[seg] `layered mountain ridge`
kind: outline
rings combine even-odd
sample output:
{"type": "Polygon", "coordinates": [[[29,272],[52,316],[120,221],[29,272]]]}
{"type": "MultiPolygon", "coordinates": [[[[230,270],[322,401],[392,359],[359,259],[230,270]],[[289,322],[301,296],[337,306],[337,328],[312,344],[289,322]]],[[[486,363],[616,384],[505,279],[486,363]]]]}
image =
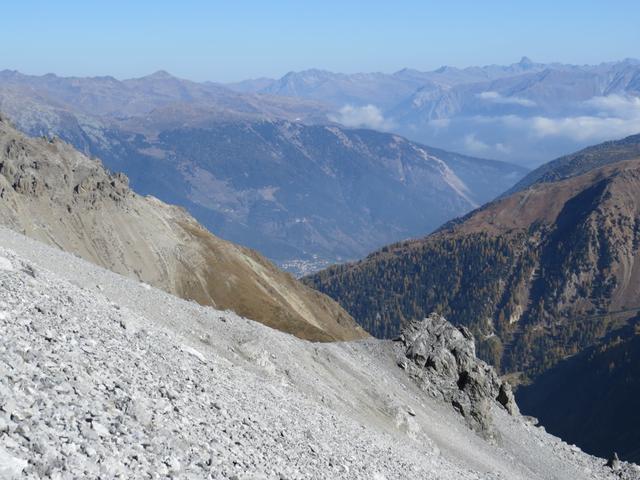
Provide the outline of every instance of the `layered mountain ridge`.
{"type": "Polygon", "coordinates": [[[640,130],[640,61],[631,59],[594,65],[574,65],[557,63],[539,64],[525,57],[515,64],[460,68],[445,66],[429,72],[407,69],[390,74],[378,73],[344,74],[314,70],[291,72],[279,79],[240,82],[228,86],[242,92],[267,92],[298,99],[322,101],[332,110],[331,117],[351,126],[370,126],[403,135],[413,140],[474,156],[483,156],[535,166],[549,159],[607,139],[633,134],[640,130]]]}
{"type": "Polygon", "coordinates": [[[336,262],[356,258],[390,241],[424,234],[449,219],[474,208],[484,201],[497,195],[524,174],[524,170],[507,164],[481,160],[441,151],[410,142],[401,137],[369,130],[353,130],[332,126],[306,125],[279,120],[257,121],[208,121],[194,126],[163,130],[151,141],[131,142],[125,155],[104,153],[109,165],[128,174],[135,188],[185,206],[209,228],[227,239],[259,250],[282,266],[297,274],[336,262]]]}

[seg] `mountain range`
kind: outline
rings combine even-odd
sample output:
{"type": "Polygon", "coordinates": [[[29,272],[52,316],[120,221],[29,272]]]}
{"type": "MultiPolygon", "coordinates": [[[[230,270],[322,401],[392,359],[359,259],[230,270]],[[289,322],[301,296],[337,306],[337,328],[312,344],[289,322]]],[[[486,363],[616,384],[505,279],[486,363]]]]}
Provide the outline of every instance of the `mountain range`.
{"type": "Polygon", "coordinates": [[[297,276],[340,261],[353,260],[384,244],[428,233],[447,220],[467,212],[502,193],[526,173],[526,169],[510,164],[455,154],[406,140],[397,135],[369,130],[346,128],[327,119],[328,109],[317,102],[263,94],[238,93],[219,85],[181,80],[162,72],[138,79],[119,81],[110,77],[88,78],[32,77],[8,71],[0,72],[0,104],[19,128],[31,135],[58,136],[87,154],[99,157],[109,169],[127,174],[135,191],[184,207],[206,227],[225,239],[254,248],[297,276]]]}
{"type": "Polygon", "coordinates": [[[615,448],[625,460],[637,460],[640,449],[634,405],[640,291],[640,134],[601,144],[561,157],[530,172],[521,166],[436,149],[407,138],[432,127],[453,134],[462,127],[467,148],[512,156],[513,141],[525,152],[528,144],[516,135],[510,144],[490,141],[469,126],[484,124],[489,131],[534,125],[534,132],[571,132],[577,123],[582,141],[604,124],[618,132],[636,127],[638,61],[629,60],[597,66],[544,65],[525,58],[513,65],[349,75],[314,70],[226,86],[178,79],[163,71],[139,79],[35,77],[0,71],[0,103],[21,131],[0,115],[0,322],[5,333],[0,342],[0,476],[55,476],[59,469],[90,475],[130,474],[158,465],[168,476],[216,474],[225,479],[240,470],[297,479],[300,472],[332,472],[332,478],[551,478],[636,479],[640,469],[613,456],[607,464],[534,428],[538,420],[521,416],[508,382],[515,384],[524,414],[537,416],[544,427],[592,453],[609,457],[615,448]],[[361,261],[333,266],[298,281],[262,256],[298,275],[378,249],[361,261]]]}
{"type": "Polygon", "coordinates": [[[524,57],[520,62],[505,66],[496,65],[462,68],[445,66],[429,72],[406,69],[391,74],[375,73],[350,75],[317,70],[291,72],[279,79],[264,79],[236,83],[228,86],[242,92],[259,92],[323,102],[331,108],[330,117],[349,126],[367,126],[400,134],[414,140],[475,156],[483,156],[535,166],[549,159],[599,141],[623,137],[640,131],[640,61],[632,59],[595,65],[541,64],[524,57]]]}

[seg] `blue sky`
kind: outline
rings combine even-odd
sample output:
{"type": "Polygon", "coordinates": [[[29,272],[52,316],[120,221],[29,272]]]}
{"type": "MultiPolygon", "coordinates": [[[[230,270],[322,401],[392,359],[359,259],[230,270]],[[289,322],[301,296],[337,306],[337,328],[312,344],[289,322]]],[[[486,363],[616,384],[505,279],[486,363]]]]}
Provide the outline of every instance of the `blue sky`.
{"type": "Polygon", "coordinates": [[[592,63],[640,56],[640,1],[541,0],[533,1],[454,1],[347,1],[220,1],[76,0],[21,1],[3,2],[0,35],[0,67],[36,74],[52,72],[63,75],[111,75],[121,78],[140,76],[162,68],[182,77],[198,80],[231,81],[252,77],[280,76],[288,71],[314,67],[345,72],[368,71],[395,71],[405,67],[429,70],[445,64],[459,66],[495,63],[513,63],[525,54],[536,61],[559,61],[573,63],[592,63]]]}

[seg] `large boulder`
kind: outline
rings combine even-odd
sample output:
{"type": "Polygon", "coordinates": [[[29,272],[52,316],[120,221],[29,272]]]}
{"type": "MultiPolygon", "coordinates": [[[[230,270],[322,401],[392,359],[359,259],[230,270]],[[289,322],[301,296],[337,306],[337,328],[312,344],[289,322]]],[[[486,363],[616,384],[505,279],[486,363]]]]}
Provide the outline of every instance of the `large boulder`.
{"type": "Polygon", "coordinates": [[[496,403],[502,406],[513,416],[519,413],[510,385],[500,379],[493,368],[476,357],[473,335],[464,327],[455,327],[440,315],[433,313],[423,320],[411,322],[404,328],[398,340],[398,364],[419,382],[421,386],[433,396],[440,397],[451,404],[465,419],[471,428],[486,437],[494,437],[495,433],[492,427],[491,404],[496,403]]]}

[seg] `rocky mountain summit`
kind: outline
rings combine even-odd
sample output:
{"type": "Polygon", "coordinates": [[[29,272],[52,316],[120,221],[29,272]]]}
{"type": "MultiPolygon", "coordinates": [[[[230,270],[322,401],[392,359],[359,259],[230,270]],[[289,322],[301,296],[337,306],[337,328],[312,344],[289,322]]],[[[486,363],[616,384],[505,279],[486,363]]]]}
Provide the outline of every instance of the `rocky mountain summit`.
{"type": "MultiPolygon", "coordinates": [[[[590,456],[539,429],[515,412],[512,416],[496,401],[487,402],[496,434],[490,442],[472,431],[451,404],[431,396],[397,364],[400,343],[374,340],[318,344],[304,341],[234,314],[188,302],[0,227],[0,473],[6,479],[35,478],[316,479],[549,480],[638,480],[640,468],[622,461],[607,467],[605,460],[590,456]]],[[[443,321],[432,319],[425,329],[407,331],[406,344],[434,358],[446,358],[439,349],[464,348],[457,369],[474,366],[465,342],[443,321]],[[427,330],[442,327],[441,340],[427,341],[427,330]]]]}
{"type": "Polygon", "coordinates": [[[211,234],[182,209],[168,205],[152,197],[144,197],[132,192],[124,175],[108,173],[98,160],[88,158],[61,140],[31,139],[19,132],[5,119],[0,117],[0,223],[27,235],[66,250],[113,271],[134,277],[149,284],[203,304],[232,309],[243,315],[306,338],[317,340],[341,340],[367,337],[365,332],[356,325],[347,313],[332,300],[302,285],[289,275],[282,272],[258,253],[223,240],[211,234]]]}

